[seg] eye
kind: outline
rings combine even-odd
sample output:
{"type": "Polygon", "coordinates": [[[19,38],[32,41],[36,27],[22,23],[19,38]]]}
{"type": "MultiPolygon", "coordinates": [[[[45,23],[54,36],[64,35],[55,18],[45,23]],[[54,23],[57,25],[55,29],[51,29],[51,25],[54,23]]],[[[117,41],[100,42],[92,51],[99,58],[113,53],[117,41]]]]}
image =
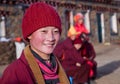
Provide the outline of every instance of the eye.
{"type": "Polygon", "coordinates": [[[47,33],[49,31],[45,30],[42,30],[39,32],[43,33],[47,33]]]}
{"type": "Polygon", "coordinates": [[[55,28],[54,33],[59,33],[59,31],[60,30],[56,29],[55,28]]]}

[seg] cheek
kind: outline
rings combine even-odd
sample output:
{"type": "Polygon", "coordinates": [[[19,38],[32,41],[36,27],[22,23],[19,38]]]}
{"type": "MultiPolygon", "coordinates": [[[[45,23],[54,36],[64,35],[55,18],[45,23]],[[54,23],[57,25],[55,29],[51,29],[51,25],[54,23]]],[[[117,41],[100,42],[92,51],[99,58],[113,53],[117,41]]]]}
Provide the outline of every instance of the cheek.
{"type": "Polygon", "coordinates": [[[69,37],[72,39],[70,40],[75,40],[76,37],[74,36],[69,37]]]}
{"type": "Polygon", "coordinates": [[[31,41],[30,39],[30,44],[37,47],[38,46],[39,46],[43,43],[44,39],[44,38],[38,35],[33,35],[31,41]]]}
{"type": "Polygon", "coordinates": [[[83,47],[81,46],[83,45],[79,45],[79,48],[83,47]]]}

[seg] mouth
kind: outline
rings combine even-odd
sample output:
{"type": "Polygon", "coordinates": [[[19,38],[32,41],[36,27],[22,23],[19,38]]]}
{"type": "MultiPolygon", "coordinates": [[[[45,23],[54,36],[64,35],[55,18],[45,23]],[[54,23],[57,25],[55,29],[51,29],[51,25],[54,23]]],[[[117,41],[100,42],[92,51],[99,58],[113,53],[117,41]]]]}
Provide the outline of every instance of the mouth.
{"type": "Polygon", "coordinates": [[[51,47],[52,47],[56,44],[54,43],[49,43],[51,44],[46,44],[46,46],[51,47]]]}

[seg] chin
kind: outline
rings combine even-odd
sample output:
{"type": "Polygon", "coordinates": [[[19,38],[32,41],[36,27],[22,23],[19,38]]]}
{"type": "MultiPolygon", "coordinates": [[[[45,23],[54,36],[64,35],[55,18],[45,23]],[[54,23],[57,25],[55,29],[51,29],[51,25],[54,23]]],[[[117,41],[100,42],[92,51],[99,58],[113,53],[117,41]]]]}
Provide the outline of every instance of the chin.
{"type": "Polygon", "coordinates": [[[49,54],[53,53],[54,48],[49,49],[51,48],[47,49],[44,49],[43,52],[47,54],[49,54]]]}
{"type": "Polygon", "coordinates": [[[52,53],[53,52],[49,53],[48,52],[44,54],[50,55],[52,53]]]}
{"type": "Polygon", "coordinates": [[[45,52],[43,53],[50,54],[54,51],[47,51],[49,52],[45,52]]]}

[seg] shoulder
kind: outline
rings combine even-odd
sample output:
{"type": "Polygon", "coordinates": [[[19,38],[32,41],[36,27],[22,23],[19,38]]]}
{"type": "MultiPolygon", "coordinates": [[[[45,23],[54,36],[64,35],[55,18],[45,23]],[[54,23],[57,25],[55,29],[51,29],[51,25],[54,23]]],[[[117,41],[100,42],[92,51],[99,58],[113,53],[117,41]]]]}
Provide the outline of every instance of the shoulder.
{"type": "Polygon", "coordinates": [[[25,58],[24,53],[22,53],[19,59],[17,59],[9,65],[6,69],[10,70],[14,70],[12,71],[17,70],[21,70],[19,69],[26,67],[24,66],[28,66],[27,60],[25,58]]]}
{"type": "Polygon", "coordinates": [[[16,60],[12,63],[9,65],[7,65],[9,66],[5,69],[4,74],[10,74],[8,73],[12,74],[16,74],[18,72],[24,71],[23,70],[25,66],[25,64],[19,59],[18,59],[16,60]]]}
{"type": "Polygon", "coordinates": [[[10,64],[9,64],[5,70],[3,76],[5,74],[9,74],[9,73],[13,75],[17,74],[18,72],[22,72],[27,66],[28,65],[26,60],[24,56],[24,54],[22,54],[21,57],[10,64]]]}
{"type": "Polygon", "coordinates": [[[20,83],[21,84],[24,82],[27,82],[25,83],[29,82],[29,78],[31,82],[32,81],[31,77],[32,79],[31,74],[31,70],[28,64],[25,64],[28,62],[24,62],[25,58],[23,57],[22,59],[20,56],[20,58],[16,60],[12,63],[9,65],[8,66],[5,70],[1,78],[0,82],[3,84],[8,84],[12,83],[16,84],[20,83]]]}
{"type": "Polygon", "coordinates": [[[1,81],[0,82],[3,84],[8,84],[13,82],[14,80],[14,83],[18,83],[18,78],[17,80],[18,77],[17,72],[23,71],[20,69],[21,62],[19,61],[21,60],[17,60],[15,61],[9,65],[8,66],[5,70],[1,78],[1,81]]]}
{"type": "Polygon", "coordinates": [[[73,47],[72,41],[69,37],[67,38],[66,39],[63,43],[65,48],[68,48],[69,49],[73,47]]]}
{"type": "Polygon", "coordinates": [[[65,44],[65,40],[64,40],[60,42],[56,45],[55,49],[62,48],[63,48],[65,44]]]}

